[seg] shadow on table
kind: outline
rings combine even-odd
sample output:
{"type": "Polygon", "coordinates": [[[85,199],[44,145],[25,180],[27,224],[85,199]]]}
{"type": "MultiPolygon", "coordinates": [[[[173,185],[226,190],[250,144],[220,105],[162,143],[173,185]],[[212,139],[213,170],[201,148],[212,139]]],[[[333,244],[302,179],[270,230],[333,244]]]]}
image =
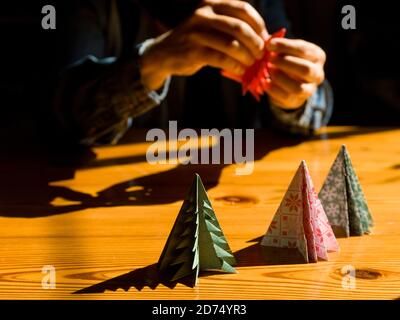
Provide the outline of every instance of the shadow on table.
{"type": "MultiPolygon", "coordinates": [[[[184,199],[188,188],[191,184],[195,172],[200,175],[207,190],[218,185],[221,173],[227,165],[217,164],[199,165],[195,164],[185,165],[178,165],[172,169],[127,180],[98,191],[93,195],[78,191],[67,187],[50,185],[54,182],[74,178],[76,169],[83,170],[106,166],[141,162],[146,160],[144,155],[95,161],[96,156],[90,149],[84,148],[72,149],[60,150],[56,153],[52,152],[45,157],[41,156],[32,157],[23,153],[15,160],[10,157],[0,160],[5,164],[0,166],[0,216],[34,218],[54,215],[92,208],[122,206],[135,206],[165,204],[172,203],[184,199]],[[53,202],[58,198],[72,203],[67,205],[54,205],[53,202]]],[[[293,146],[301,143],[302,139],[288,136],[283,137],[275,133],[266,131],[255,135],[255,160],[261,159],[270,152],[283,147],[293,146]]]]}
{"type": "MultiPolygon", "coordinates": [[[[179,283],[189,287],[193,287],[192,281],[185,278],[176,282],[168,282],[160,276],[157,270],[157,263],[147,266],[99,283],[77,291],[74,294],[102,293],[106,291],[114,291],[121,289],[127,291],[131,288],[141,291],[144,287],[148,287],[153,290],[157,288],[160,284],[172,289],[179,283]]],[[[235,267],[243,267],[258,266],[273,265],[296,264],[305,263],[304,259],[296,249],[289,249],[265,247],[259,244],[262,237],[247,241],[253,244],[234,253],[237,263],[235,267]]],[[[200,277],[218,274],[222,272],[201,272],[200,277]]]]}
{"type": "Polygon", "coordinates": [[[185,282],[185,279],[181,282],[167,282],[162,279],[159,275],[157,268],[157,264],[153,264],[146,267],[140,268],[130,272],[105,281],[83,289],[77,291],[73,294],[95,293],[101,293],[107,290],[114,291],[121,289],[128,291],[132,287],[133,287],[140,291],[146,286],[154,290],[158,287],[159,284],[162,284],[172,289],[179,283],[189,286],[189,282],[185,282]]]}
{"type": "MultiPolygon", "coordinates": [[[[122,288],[125,291],[129,291],[131,287],[141,291],[144,287],[148,287],[154,291],[159,285],[163,285],[171,289],[175,288],[177,284],[182,284],[188,287],[194,287],[193,280],[189,277],[183,278],[177,281],[172,282],[167,280],[162,276],[159,273],[157,269],[157,263],[150,265],[113,278],[74,292],[74,294],[102,293],[106,291],[115,291],[122,288]]],[[[200,272],[199,277],[209,276],[210,275],[221,274],[221,272],[200,272]]]]}
{"type": "Polygon", "coordinates": [[[277,265],[300,264],[305,263],[304,257],[301,254],[297,249],[287,248],[278,248],[262,246],[260,243],[263,237],[262,235],[261,237],[248,241],[248,243],[252,243],[251,245],[234,253],[237,263],[236,267],[248,267],[270,265],[277,265]]]}
{"type": "MultiPolygon", "coordinates": [[[[218,185],[221,173],[226,165],[211,164],[207,165],[179,165],[172,169],[123,181],[98,191],[94,196],[71,188],[51,185],[55,182],[74,178],[76,170],[87,170],[114,165],[122,165],[138,163],[146,160],[145,154],[117,158],[96,160],[96,156],[91,149],[82,147],[74,147],[55,150],[45,150],[47,152],[30,154],[22,148],[14,154],[5,149],[0,150],[0,216],[13,217],[42,217],[61,214],[93,208],[120,206],[133,206],[166,204],[175,202],[183,199],[195,173],[200,175],[207,190],[218,185]],[[72,203],[64,205],[53,205],[55,199],[61,199],[72,203]]],[[[267,131],[256,131],[255,140],[255,160],[260,160],[271,152],[284,147],[294,146],[301,143],[304,139],[267,131]]],[[[392,129],[386,128],[369,128],[358,131],[354,129],[328,134],[316,135],[310,139],[338,138],[353,135],[373,133],[392,129]]],[[[143,137],[135,136],[123,140],[123,144],[143,143],[143,137]]]]}
{"type": "Polygon", "coordinates": [[[343,127],[341,131],[332,132],[328,133],[321,133],[317,134],[312,137],[310,137],[310,141],[311,140],[336,139],[369,134],[381,132],[383,132],[395,130],[399,130],[400,128],[398,127],[347,127],[349,128],[343,127]]]}

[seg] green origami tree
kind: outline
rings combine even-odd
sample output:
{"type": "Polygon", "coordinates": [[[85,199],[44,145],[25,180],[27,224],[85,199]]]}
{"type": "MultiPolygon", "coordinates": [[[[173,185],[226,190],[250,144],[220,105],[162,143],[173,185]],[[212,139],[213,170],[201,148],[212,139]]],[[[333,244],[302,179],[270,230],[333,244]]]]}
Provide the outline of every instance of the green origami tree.
{"type": "Polygon", "coordinates": [[[329,221],[336,236],[340,237],[359,236],[370,233],[370,229],[373,225],[373,220],[360,184],[357,176],[352,165],[351,159],[345,146],[343,144],[332,166],[321,190],[319,196],[324,208],[329,221]]]}
{"type": "Polygon", "coordinates": [[[177,281],[184,278],[188,279],[189,283],[192,287],[196,285],[198,279],[199,271],[221,271],[229,273],[236,273],[236,270],[231,266],[236,264],[235,259],[219,224],[204,187],[199,175],[196,174],[191,187],[181,208],[158,262],[158,269],[163,278],[171,282],[177,281]]]}

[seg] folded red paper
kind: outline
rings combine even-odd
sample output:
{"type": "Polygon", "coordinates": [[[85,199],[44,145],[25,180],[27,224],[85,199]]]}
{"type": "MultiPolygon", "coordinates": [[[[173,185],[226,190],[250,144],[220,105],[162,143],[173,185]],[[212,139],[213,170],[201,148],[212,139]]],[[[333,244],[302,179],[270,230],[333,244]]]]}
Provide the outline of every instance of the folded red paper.
{"type": "MultiPolygon", "coordinates": [[[[254,96],[257,101],[260,101],[260,97],[263,93],[269,89],[270,83],[270,70],[269,61],[271,57],[277,53],[267,50],[265,45],[264,54],[262,58],[254,62],[254,64],[247,68],[244,73],[240,76],[226,71],[221,71],[221,74],[226,77],[236,81],[242,84],[242,91],[243,95],[249,92],[254,96]]],[[[280,38],[284,37],[287,29],[283,28],[270,36],[265,42],[266,46],[271,39],[276,38],[280,38]]]]}

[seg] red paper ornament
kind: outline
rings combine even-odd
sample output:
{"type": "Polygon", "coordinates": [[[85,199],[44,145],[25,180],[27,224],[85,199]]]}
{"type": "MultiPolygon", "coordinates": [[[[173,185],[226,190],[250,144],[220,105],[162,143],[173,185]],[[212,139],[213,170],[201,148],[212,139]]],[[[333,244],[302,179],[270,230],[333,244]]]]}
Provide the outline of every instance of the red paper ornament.
{"type": "MultiPolygon", "coordinates": [[[[263,93],[269,89],[270,83],[270,72],[269,61],[272,56],[276,55],[276,53],[265,49],[264,54],[262,58],[254,62],[254,64],[247,68],[245,72],[241,76],[225,71],[221,71],[221,74],[226,77],[236,81],[242,84],[242,91],[243,95],[249,92],[254,96],[257,101],[260,101],[260,97],[263,93]]],[[[271,35],[265,42],[266,46],[270,40],[274,38],[283,38],[286,33],[286,29],[282,28],[277,32],[271,35]]]]}

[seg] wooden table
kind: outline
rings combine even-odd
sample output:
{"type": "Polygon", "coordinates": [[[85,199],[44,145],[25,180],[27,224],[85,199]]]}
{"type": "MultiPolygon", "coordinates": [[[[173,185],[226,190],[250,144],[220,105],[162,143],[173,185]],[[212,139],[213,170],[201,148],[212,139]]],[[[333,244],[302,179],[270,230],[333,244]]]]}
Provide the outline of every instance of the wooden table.
{"type": "MultiPolygon", "coordinates": [[[[5,157],[1,159],[0,192],[0,299],[399,299],[400,292],[400,129],[388,128],[331,127],[323,130],[313,139],[303,141],[263,131],[256,131],[256,160],[254,174],[247,176],[235,176],[236,165],[185,166],[181,165],[151,165],[146,162],[145,153],[150,143],[145,142],[143,132],[132,132],[120,145],[94,148],[97,160],[78,164],[72,156],[58,155],[50,161],[39,154],[33,157],[5,157]],[[376,223],[372,235],[340,239],[341,252],[330,254],[330,261],[313,264],[274,264],[263,261],[257,253],[257,239],[264,234],[300,161],[306,160],[316,188],[319,189],[342,143],[347,145],[376,223]],[[151,282],[154,268],[195,172],[199,172],[206,187],[220,223],[232,249],[239,261],[238,274],[219,274],[200,277],[198,287],[192,288],[179,284],[174,289],[152,282],[153,289],[143,285],[151,282]],[[55,266],[56,289],[42,289],[43,266],[55,266]],[[342,268],[349,265],[356,270],[355,286],[342,286],[342,268]]],[[[78,159],[89,154],[80,151],[78,159]]]]}

